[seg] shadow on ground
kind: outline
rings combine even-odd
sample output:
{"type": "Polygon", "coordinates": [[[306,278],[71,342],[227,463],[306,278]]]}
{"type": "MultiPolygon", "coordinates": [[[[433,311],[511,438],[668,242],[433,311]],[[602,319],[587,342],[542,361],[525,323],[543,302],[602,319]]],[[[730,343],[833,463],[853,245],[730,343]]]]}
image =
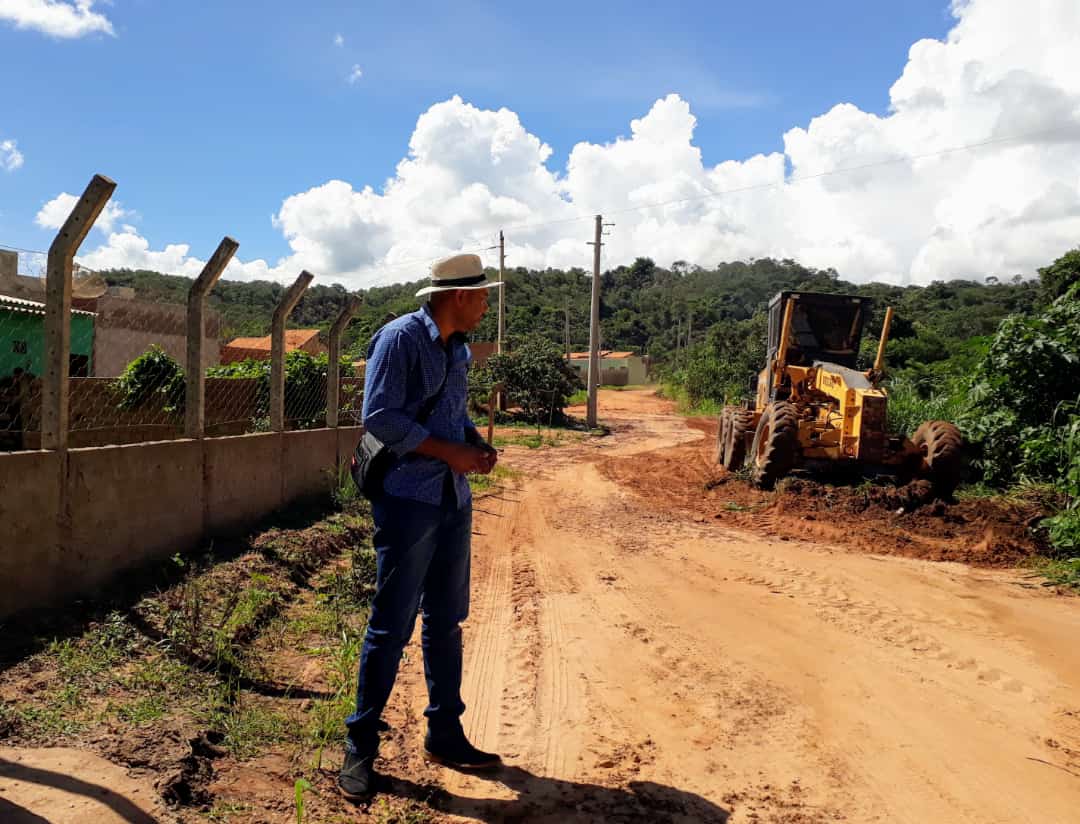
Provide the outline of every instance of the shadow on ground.
{"type": "Polygon", "coordinates": [[[678,822],[701,822],[709,824],[723,824],[731,817],[729,811],[693,793],[649,781],[631,781],[625,788],[609,787],[536,775],[519,767],[505,767],[490,776],[490,781],[506,786],[517,794],[517,798],[471,798],[452,794],[443,789],[398,778],[386,778],[385,793],[422,802],[443,812],[473,818],[483,822],[532,822],[536,824],[553,824],[565,822],[647,822],[659,824],[674,824],[678,822]]]}

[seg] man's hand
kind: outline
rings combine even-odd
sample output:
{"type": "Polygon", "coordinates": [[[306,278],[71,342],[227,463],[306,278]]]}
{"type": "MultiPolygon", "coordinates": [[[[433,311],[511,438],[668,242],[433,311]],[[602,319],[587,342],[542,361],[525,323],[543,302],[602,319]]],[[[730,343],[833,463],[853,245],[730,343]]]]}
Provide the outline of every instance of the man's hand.
{"type": "Polygon", "coordinates": [[[448,441],[434,437],[429,437],[416,448],[415,452],[443,461],[457,474],[487,474],[493,469],[497,460],[497,452],[480,438],[472,444],[448,441]]]}
{"type": "Polygon", "coordinates": [[[484,440],[476,429],[467,428],[465,435],[467,443],[484,451],[485,455],[485,465],[483,469],[479,470],[480,474],[488,474],[493,470],[498,460],[498,454],[497,450],[484,440]]]}
{"type": "Polygon", "coordinates": [[[447,445],[443,459],[455,473],[466,474],[476,473],[485,474],[490,471],[493,464],[489,464],[488,453],[479,447],[465,444],[454,443],[447,445]]]}
{"type": "Polygon", "coordinates": [[[476,445],[485,453],[485,467],[482,471],[482,474],[488,474],[493,470],[498,460],[498,451],[482,440],[476,445]]]}

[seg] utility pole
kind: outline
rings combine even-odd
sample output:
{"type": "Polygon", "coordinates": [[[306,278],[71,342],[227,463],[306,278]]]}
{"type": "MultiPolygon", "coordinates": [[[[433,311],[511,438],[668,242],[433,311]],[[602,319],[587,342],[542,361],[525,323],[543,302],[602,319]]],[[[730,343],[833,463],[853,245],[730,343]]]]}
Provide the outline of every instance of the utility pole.
{"type": "MultiPolygon", "coordinates": [[[[505,292],[506,288],[505,283],[499,287],[499,298],[497,328],[497,353],[503,354],[503,347],[505,316],[505,292]]],[[[500,230],[499,235],[499,281],[503,282],[504,277],[505,257],[504,233],[500,230]]]]}
{"type": "Polygon", "coordinates": [[[600,363],[599,350],[600,331],[599,326],[600,291],[600,270],[603,224],[602,214],[595,217],[595,241],[589,244],[594,246],[594,259],[590,317],[590,349],[587,390],[587,424],[590,429],[597,427],[597,390],[600,363]]]}
{"type": "Polygon", "coordinates": [[[689,348],[692,344],[692,308],[688,312],[688,325],[686,343],[686,347],[689,348]]]}
{"type": "Polygon", "coordinates": [[[679,365],[680,332],[681,334],[681,318],[676,317],[676,323],[675,356],[675,365],[677,369],[679,365]]]}
{"type": "Polygon", "coordinates": [[[568,297],[565,301],[564,311],[565,317],[565,330],[564,334],[565,352],[565,356],[568,364],[570,362],[571,348],[570,325],[570,302],[568,297]]]}

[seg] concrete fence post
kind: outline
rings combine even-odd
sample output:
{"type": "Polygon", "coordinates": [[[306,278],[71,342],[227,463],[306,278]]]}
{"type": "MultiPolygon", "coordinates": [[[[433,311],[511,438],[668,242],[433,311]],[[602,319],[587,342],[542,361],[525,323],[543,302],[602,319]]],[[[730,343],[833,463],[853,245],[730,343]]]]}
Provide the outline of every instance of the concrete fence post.
{"type": "Polygon", "coordinates": [[[203,346],[205,334],[205,323],[204,312],[206,296],[217,282],[238,248],[238,242],[226,235],[189,290],[187,316],[187,345],[185,411],[185,437],[194,439],[203,438],[205,431],[205,378],[203,366],[203,346]]]}
{"type": "Polygon", "coordinates": [[[326,422],[327,427],[333,428],[339,426],[340,398],[340,375],[341,337],[348,324],[359,311],[363,301],[357,296],[351,296],[345,307],[334,321],[329,334],[328,351],[327,399],[326,422]]]}
{"type": "Polygon", "coordinates": [[[272,322],[270,406],[271,431],[282,432],[285,428],[285,373],[284,369],[285,345],[285,321],[314,278],[312,274],[304,270],[287,290],[274,311],[272,322]]]}
{"type": "Polygon", "coordinates": [[[95,174],[50,246],[47,259],[45,335],[45,371],[42,388],[41,449],[64,450],[68,445],[69,397],[70,321],[73,263],[75,254],[114,191],[117,183],[106,177],[95,174]]]}

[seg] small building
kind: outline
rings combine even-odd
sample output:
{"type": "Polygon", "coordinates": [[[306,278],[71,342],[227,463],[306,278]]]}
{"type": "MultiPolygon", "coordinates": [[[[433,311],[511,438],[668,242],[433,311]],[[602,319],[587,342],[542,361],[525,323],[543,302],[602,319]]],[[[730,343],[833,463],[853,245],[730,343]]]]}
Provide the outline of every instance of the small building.
{"type": "MultiPolygon", "coordinates": [[[[602,385],[617,386],[639,385],[647,382],[647,367],[643,358],[630,351],[620,352],[608,350],[600,350],[600,371],[598,383],[602,385]]],[[[570,354],[569,365],[585,383],[588,378],[589,352],[575,352],[570,354]]]]}
{"type": "MultiPolygon", "coordinates": [[[[271,336],[255,338],[236,338],[221,348],[221,363],[225,364],[244,361],[249,359],[258,360],[269,360],[271,356],[271,336]]],[[[285,330],[285,352],[302,351],[312,355],[325,354],[329,350],[319,339],[319,329],[306,329],[304,330],[285,330]]]]}
{"type": "MultiPolygon", "coordinates": [[[[17,370],[32,376],[40,376],[44,373],[45,344],[44,325],[46,309],[45,303],[0,294],[0,379],[14,376],[17,370]]],[[[71,309],[70,361],[70,376],[75,377],[85,377],[93,374],[93,364],[95,336],[95,313],[71,309]]]]}
{"type": "MultiPolygon", "coordinates": [[[[185,364],[187,356],[187,307],[183,305],[131,298],[132,289],[110,289],[108,293],[96,298],[73,298],[71,306],[94,312],[97,316],[94,346],[94,377],[115,377],[121,375],[129,363],[156,345],[181,364],[185,364]]],[[[219,314],[208,307],[204,314],[205,331],[202,362],[204,368],[218,363],[221,319],[219,314]]]]}
{"type": "MultiPolygon", "coordinates": [[[[72,376],[116,377],[120,375],[131,361],[144,353],[153,345],[159,346],[182,365],[187,361],[187,309],[185,305],[138,299],[132,287],[106,287],[99,277],[101,293],[81,291],[77,267],[71,303],[74,318],[78,309],[94,317],[91,352],[85,353],[88,369],[72,367],[72,376]]],[[[19,260],[17,254],[0,251],[0,294],[41,304],[45,301],[45,279],[18,274],[19,260]]],[[[208,307],[204,312],[205,334],[203,349],[203,367],[218,364],[221,320],[218,313],[208,307]]],[[[73,357],[76,353],[74,340],[76,329],[73,321],[73,357]]]]}

